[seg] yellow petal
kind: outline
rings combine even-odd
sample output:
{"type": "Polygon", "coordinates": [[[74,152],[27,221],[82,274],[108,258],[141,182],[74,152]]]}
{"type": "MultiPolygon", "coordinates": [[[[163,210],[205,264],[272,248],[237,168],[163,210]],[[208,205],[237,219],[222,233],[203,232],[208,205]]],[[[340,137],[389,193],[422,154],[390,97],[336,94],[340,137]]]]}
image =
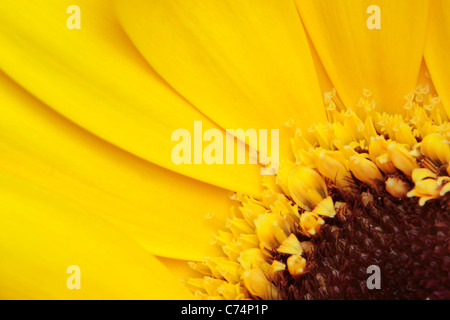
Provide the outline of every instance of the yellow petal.
{"type": "Polygon", "coordinates": [[[0,225],[0,295],[1,299],[191,299],[192,297],[160,262],[133,241],[116,230],[107,223],[74,203],[16,177],[0,172],[0,214],[2,223],[0,225]]]}
{"type": "Polygon", "coordinates": [[[425,58],[422,59],[421,68],[419,74],[419,78],[417,82],[417,85],[422,87],[422,91],[424,91],[425,95],[427,91],[434,96],[437,95],[437,92],[429,71],[428,67],[426,63],[425,58]]]}
{"type": "Polygon", "coordinates": [[[307,33],[307,37],[310,50],[314,63],[321,90],[324,93],[332,91],[334,87],[330,79],[316,50],[309,35],[307,33]]]}
{"type": "Polygon", "coordinates": [[[187,1],[178,0],[158,1],[134,0],[130,1],[115,1],[116,10],[121,23],[133,42],[151,65],[176,90],[206,115],[224,128],[278,128],[283,130],[280,134],[281,149],[285,150],[284,145],[289,145],[283,124],[292,118],[302,129],[307,129],[313,121],[324,121],[325,117],[320,90],[306,36],[294,4],[287,1],[205,1],[201,0],[187,1]]]}
{"type": "Polygon", "coordinates": [[[171,158],[172,148],[178,143],[170,141],[173,131],[180,128],[189,130],[193,136],[194,120],[203,121],[203,130],[217,127],[170,88],[152,69],[133,46],[117,22],[109,1],[99,0],[81,0],[76,2],[81,10],[81,29],[67,29],[66,20],[71,16],[65,12],[74,1],[63,0],[35,1],[18,0],[4,4],[0,14],[0,68],[39,99],[71,120],[102,138],[146,160],[182,174],[225,188],[257,195],[259,191],[259,168],[255,165],[203,165],[175,164],[171,158]]]}
{"type": "Polygon", "coordinates": [[[430,3],[430,14],[427,38],[424,55],[429,70],[437,91],[441,98],[448,116],[450,117],[450,89],[449,85],[450,81],[450,62],[448,54],[450,47],[449,41],[450,37],[450,2],[446,0],[432,0],[430,3]]]}
{"type": "Polygon", "coordinates": [[[151,252],[158,255],[193,260],[201,260],[204,255],[216,254],[213,247],[209,245],[211,233],[216,231],[219,225],[223,225],[230,206],[229,192],[224,190],[180,175],[151,164],[109,144],[78,127],[42,104],[3,76],[0,77],[0,168],[47,188],[77,203],[110,222],[151,252]],[[204,217],[214,211],[214,218],[209,220],[204,217]]]}
{"type": "Polygon", "coordinates": [[[428,0],[400,0],[396,1],[384,0],[373,1],[369,0],[338,0],[334,1],[314,0],[295,0],[301,17],[328,74],[344,103],[349,107],[355,107],[365,88],[371,90],[379,111],[386,111],[393,112],[400,111],[405,103],[404,96],[414,90],[419,73],[425,38],[428,9],[428,0]],[[376,13],[368,6],[377,5],[380,10],[380,29],[369,29],[368,24],[372,26],[372,19],[376,13]]]}
{"type": "Polygon", "coordinates": [[[195,278],[199,276],[198,272],[189,267],[189,263],[190,264],[194,262],[188,262],[184,260],[179,260],[162,257],[156,257],[173,275],[176,279],[183,280],[191,278],[195,278]]]}

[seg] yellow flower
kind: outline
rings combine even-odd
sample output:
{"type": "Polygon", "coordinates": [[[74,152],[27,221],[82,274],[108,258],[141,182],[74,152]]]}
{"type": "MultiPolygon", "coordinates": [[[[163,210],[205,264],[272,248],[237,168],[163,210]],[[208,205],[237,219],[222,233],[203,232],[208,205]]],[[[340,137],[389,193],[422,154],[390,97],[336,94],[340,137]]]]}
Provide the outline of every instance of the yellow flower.
{"type": "Polygon", "coordinates": [[[384,184],[395,199],[420,198],[420,207],[447,196],[449,167],[450,65],[446,55],[450,48],[450,3],[445,0],[376,0],[381,10],[381,29],[367,28],[367,8],[374,3],[367,0],[226,1],[64,0],[15,0],[3,4],[0,13],[0,276],[0,298],[14,299],[98,299],[285,298],[283,290],[276,286],[280,273],[299,279],[311,270],[310,258],[314,251],[314,237],[336,230],[329,228],[329,221],[347,221],[350,208],[343,200],[358,196],[361,188],[369,194],[384,184]],[[258,165],[176,165],[171,159],[173,130],[193,127],[194,121],[202,121],[203,129],[259,128],[280,130],[280,170],[277,177],[262,177],[258,165]],[[66,8],[75,4],[81,8],[81,29],[66,28],[66,8]],[[70,288],[70,265],[80,268],[79,289],[70,288]],[[422,176],[422,169],[430,170],[435,176],[422,176]]]}

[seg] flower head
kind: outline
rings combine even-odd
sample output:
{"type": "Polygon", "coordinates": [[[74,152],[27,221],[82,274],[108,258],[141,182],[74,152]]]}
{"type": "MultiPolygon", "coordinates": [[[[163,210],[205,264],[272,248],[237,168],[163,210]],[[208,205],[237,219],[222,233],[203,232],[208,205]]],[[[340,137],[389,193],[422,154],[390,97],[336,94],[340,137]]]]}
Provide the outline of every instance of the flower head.
{"type": "Polygon", "coordinates": [[[449,299],[449,271],[450,123],[449,2],[445,0],[378,0],[376,6],[360,0],[231,1],[177,0],[78,0],[76,5],[64,0],[17,0],[4,2],[0,14],[0,196],[0,296],[7,298],[76,298],[323,299],[427,299],[449,299]],[[173,133],[199,127],[240,142],[233,151],[244,154],[248,148],[268,165],[268,150],[240,132],[250,128],[279,130],[279,169],[276,176],[262,176],[258,165],[202,163],[197,155],[212,149],[194,140],[194,165],[171,160],[173,133]],[[383,290],[369,290],[364,284],[370,264],[381,267],[383,290]],[[77,274],[66,276],[67,270],[81,270],[81,288],[77,274]],[[242,128],[231,133],[225,128],[242,128]],[[173,275],[184,278],[182,285],[173,275]]]}

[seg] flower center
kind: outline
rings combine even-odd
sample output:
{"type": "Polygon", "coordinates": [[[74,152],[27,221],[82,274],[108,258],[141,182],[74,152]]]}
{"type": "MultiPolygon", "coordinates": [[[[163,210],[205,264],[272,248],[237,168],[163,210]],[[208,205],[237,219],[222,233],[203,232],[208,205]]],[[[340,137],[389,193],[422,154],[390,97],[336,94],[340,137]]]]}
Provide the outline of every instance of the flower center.
{"type": "Polygon", "coordinates": [[[295,162],[281,159],[277,176],[263,176],[264,194],[260,200],[241,194],[233,195],[237,203],[227,223],[226,231],[219,231],[215,242],[222,247],[225,256],[206,259],[198,263],[189,263],[192,268],[202,273],[203,277],[187,280],[186,285],[200,298],[237,299],[247,298],[261,299],[450,299],[449,221],[450,203],[450,124],[438,98],[430,94],[428,87],[418,86],[415,91],[406,97],[405,115],[391,115],[377,112],[370,91],[366,90],[355,109],[338,110],[340,104],[335,91],[324,94],[329,123],[315,124],[304,133],[288,122],[293,134],[291,141],[295,162]],[[374,266],[378,268],[380,280],[378,289],[368,285],[369,269],[374,266]]]}

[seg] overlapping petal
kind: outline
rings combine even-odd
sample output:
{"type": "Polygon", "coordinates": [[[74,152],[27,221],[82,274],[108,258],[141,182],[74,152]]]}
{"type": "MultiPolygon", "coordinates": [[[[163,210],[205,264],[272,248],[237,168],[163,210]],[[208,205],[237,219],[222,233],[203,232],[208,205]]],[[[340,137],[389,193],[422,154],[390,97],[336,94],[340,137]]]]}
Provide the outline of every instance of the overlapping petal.
{"type": "Polygon", "coordinates": [[[219,221],[224,221],[230,206],[229,191],[212,186],[180,175],[151,164],[107,143],[78,127],[42,104],[0,73],[0,165],[0,169],[15,174],[68,198],[111,223],[152,253],[164,256],[194,260],[202,259],[204,255],[214,253],[214,248],[209,245],[211,233],[217,231],[219,221]],[[208,220],[204,217],[214,211],[214,219],[208,220]]]}
{"type": "Polygon", "coordinates": [[[116,11],[121,23],[131,39],[152,67],[177,91],[205,114],[224,128],[269,128],[281,129],[281,150],[286,150],[285,146],[289,146],[289,138],[283,124],[292,119],[302,128],[308,128],[312,122],[325,120],[321,94],[306,36],[294,4],[288,1],[205,1],[201,0],[189,1],[174,0],[157,1],[133,0],[131,1],[115,1],[116,11]]]}
{"type": "Polygon", "coordinates": [[[441,98],[448,116],[450,117],[450,41],[450,2],[445,0],[431,0],[430,5],[430,9],[429,24],[424,56],[431,75],[432,79],[437,91],[441,98]]]}
{"type": "Polygon", "coordinates": [[[76,204],[42,188],[0,171],[0,209],[1,214],[0,235],[0,297],[4,299],[191,299],[191,295],[172,275],[161,263],[138,245],[105,222],[76,204]],[[79,279],[79,289],[69,289],[68,283],[76,285],[79,279]],[[68,277],[79,271],[79,278],[75,280],[68,277]],[[80,269],[70,269],[69,266],[75,266],[80,269]]]}
{"type": "Polygon", "coordinates": [[[400,112],[405,103],[404,96],[414,90],[419,73],[426,35],[428,12],[428,0],[400,0],[396,1],[382,0],[377,1],[363,0],[295,0],[301,17],[328,74],[343,101],[347,106],[351,107],[356,105],[364,89],[371,89],[379,111],[400,112]],[[375,4],[379,9],[380,29],[369,29],[371,16],[378,13],[369,8],[375,4]]]}
{"type": "Polygon", "coordinates": [[[149,66],[133,46],[117,22],[110,2],[105,0],[81,0],[76,2],[81,10],[81,29],[70,30],[66,27],[67,7],[73,3],[67,0],[50,0],[45,2],[33,0],[19,0],[4,3],[0,12],[0,68],[34,95],[51,107],[71,120],[102,138],[144,159],[174,171],[221,187],[257,195],[259,191],[259,168],[255,165],[204,165],[174,164],[171,158],[171,151],[176,143],[171,141],[173,131],[180,128],[187,129],[193,134],[194,120],[203,121],[203,130],[217,127],[170,88],[149,66]]]}

